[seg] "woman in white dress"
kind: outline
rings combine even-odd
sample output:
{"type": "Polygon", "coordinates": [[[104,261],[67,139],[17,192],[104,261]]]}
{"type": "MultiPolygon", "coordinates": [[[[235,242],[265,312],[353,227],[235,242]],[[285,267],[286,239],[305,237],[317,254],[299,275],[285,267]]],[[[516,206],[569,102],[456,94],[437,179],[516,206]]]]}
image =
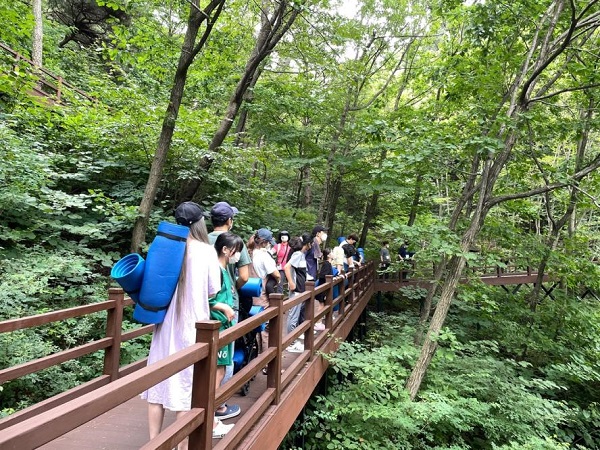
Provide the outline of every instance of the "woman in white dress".
{"type": "MultiPolygon", "coordinates": [[[[192,202],[184,202],[174,211],[177,222],[190,228],[183,263],[177,288],[170,303],[164,321],[155,326],[148,359],[148,365],[157,362],[195,343],[196,334],[195,323],[211,319],[208,298],[216,294],[221,289],[221,270],[214,246],[209,245],[204,218],[206,214],[200,206],[192,202]]],[[[147,390],[140,396],[148,401],[149,432],[151,440],[161,432],[165,409],[175,411],[178,417],[191,409],[193,365],[178,373],[147,390]]],[[[216,419],[212,436],[223,437],[234,425],[226,425],[216,419]]],[[[188,445],[187,438],[178,445],[178,450],[186,450],[188,445]]]]}

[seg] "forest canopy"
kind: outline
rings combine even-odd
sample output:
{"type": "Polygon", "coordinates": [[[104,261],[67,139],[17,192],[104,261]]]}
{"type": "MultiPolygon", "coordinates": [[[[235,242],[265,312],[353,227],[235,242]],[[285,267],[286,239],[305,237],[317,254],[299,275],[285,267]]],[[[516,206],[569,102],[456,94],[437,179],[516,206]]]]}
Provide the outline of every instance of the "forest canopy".
{"type": "MultiPolygon", "coordinates": [[[[0,321],[105,299],[111,265],[130,250],[145,252],[160,220],[169,220],[180,201],[193,200],[207,207],[224,200],[241,209],[233,230],[246,238],[261,226],[298,235],[322,223],[329,229],[327,247],[335,246],[337,237],[357,232],[369,259],[378,259],[382,240],[390,241],[392,255],[406,239],[415,253],[417,268],[435,268],[433,289],[422,295],[415,340],[418,349],[404,374],[409,399],[415,401],[457,297],[464,309],[481,308],[520,316],[531,332],[547,301],[541,280],[506,311],[482,291],[468,292],[458,283],[468,266],[528,267],[561,281],[556,294],[575,309],[577,299],[596,312],[594,292],[598,292],[600,161],[597,108],[600,89],[598,34],[600,11],[599,1],[322,0],[264,1],[47,0],[17,1],[0,0],[0,218],[0,321]]],[[[67,334],[65,330],[27,337],[30,341],[18,354],[0,353],[3,368],[80,340],[97,330],[93,321],[67,334]]],[[[600,375],[598,348],[585,347],[577,368],[586,367],[591,391],[597,395],[600,375]]],[[[76,385],[96,368],[89,360],[67,376],[49,375],[42,385],[61,379],[52,392],[76,385]]],[[[581,401],[579,407],[590,415],[572,435],[591,447],[581,430],[597,427],[598,405],[581,401]]],[[[503,357],[531,357],[519,343],[503,357]]],[[[26,380],[12,387],[13,400],[31,387],[26,380]]],[[[6,414],[23,406],[12,400],[1,413],[6,414]]],[[[132,360],[144,352],[143,347],[130,348],[132,360]]],[[[576,364],[564,354],[555,364],[576,364]]],[[[7,349],[22,346],[18,340],[4,343],[7,349]]],[[[499,340],[492,334],[476,339],[499,340]]]]}

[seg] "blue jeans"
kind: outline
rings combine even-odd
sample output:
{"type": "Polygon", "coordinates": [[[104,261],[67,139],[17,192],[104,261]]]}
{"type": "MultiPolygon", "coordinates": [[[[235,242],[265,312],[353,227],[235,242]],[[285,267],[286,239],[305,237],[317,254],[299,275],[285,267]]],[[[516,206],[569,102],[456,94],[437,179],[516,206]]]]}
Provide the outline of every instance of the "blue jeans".
{"type": "MultiPolygon", "coordinates": [[[[301,312],[304,306],[304,302],[300,304],[293,307],[288,311],[287,324],[287,332],[288,334],[294,330],[298,326],[299,320],[301,316],[301,312]]],[[[289,298],[292,298],[298,294],[294,292],[290,292],[289,298]]]]}

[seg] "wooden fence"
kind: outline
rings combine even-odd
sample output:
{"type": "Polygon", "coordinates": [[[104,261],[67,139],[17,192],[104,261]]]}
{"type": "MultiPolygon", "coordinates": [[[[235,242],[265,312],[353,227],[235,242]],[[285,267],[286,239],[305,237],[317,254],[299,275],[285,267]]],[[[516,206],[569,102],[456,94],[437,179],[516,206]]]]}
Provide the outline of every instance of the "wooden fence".
{"type": "MultiPolygon", "coordinates": [[[[104,311],[108,312],[105,338],[0,371],[0,384],[99,350],[105,351],[103,375],[85,384],[0,420],[0,449],[33,449],[53,440],[121,404],[186,367],[194,364],[192,410],[144,446],[143,450],[172,448],[186,436],[190,436],[190,448],[209,449],[212,445],[213,412],[216,405],[229,398],[267,365],[267,388],[249,411],[243,415],[231,432],[216,445],[217,449],[250,448],[264,448],[262,438],[267,435],[272,442],[273,434],[262,414],[282,403],[282,395],[293,398],[286,390],[301,371],[313,368],[315,376],[322,374],[328,364],[316,352],[334,350],[357,320],[373,293],[375,270],[373,262],[349,273],[347,284],[343,277],[329,277],[326,284],[316,287],[308,281],[306,292],[289,300],[279,293],[270,295],[270,308],[219,334],[219,321],[196,323],[197,335],[196,344],[148,367],[144,359],[126,367],[119,367],[120,343],[150,332],[153,326],[144,326],[132,331],[122,332],[123,307],[133,304],[120,289],[109,289],[109,301],[50,313],[0,322],[1,334],[104,311]],[[267,349],[242,369],[226,385],[216,388],[215,383],[217,350],[264,323],[269,322],[269,343],[267,349]],[[305,333],[305,350],[283,374],[281,370],[284,349],[305,333]],[[284,326],[286,311],[301,303],[305,303],[306,319],[288,335],[284,326]],[[326,293],[325,308],[315,316],[313,305],[316,294],[326,293]],[[326,331],[316,336],[311,332],[315,323],[322,319],[325,324],[326,331]],[[261,424],[254,440],[249,432],[261,420],[261,424]],[[334,286],[339,286],[340,295],[333,297],[334,286]],[[334,318],[333,310],[336,305],[339,309],[334,318]]],[[[298,413],[294,403],[289,409],[285,431],[276,423],[279,439],[283,438],[298,413]]]]}
{"type": "Polygon", "coordinates": [[[67,82],[60,76],[56,75],[42,67],[36,67],[33,62],[0,41],[0,50],[11,56],[14,61],[13,71],[18,71],[22,67],[21,62],[25,62],[26,72],[35,78],[35,82],[31,90],[30,94],[35,96],[47,98],[53,103],[63,103],[64,99],[65,89],[82,98],[95,103],[98,101],[73,85],[67,82]]]}

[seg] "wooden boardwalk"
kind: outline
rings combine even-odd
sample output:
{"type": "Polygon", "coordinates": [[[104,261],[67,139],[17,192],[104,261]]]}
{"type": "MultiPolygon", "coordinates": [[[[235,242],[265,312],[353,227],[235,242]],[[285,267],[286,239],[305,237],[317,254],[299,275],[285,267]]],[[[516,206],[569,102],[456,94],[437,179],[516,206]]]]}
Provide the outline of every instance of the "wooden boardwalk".
{"type": "MultiPolygon", "coordinates": [[[[147,402],[136,396],[125,403],[72,431],[39,448],[45,450],[138,450],[149,441],[147,415],[147,402]]],[[[260,372],[250,384],[250,389],[247,396],[236,394],[228,403],[241,405],[242,413],[238,417],[223,421],[227,423],[237,423],[266,389],[267,377],[260,372]]],[[[300,354],[284,352],[283,366],[285,370],[300,354]]],[[[175,420],[175,413],[166,410],[163,430],[175,420]]],[[[213,444],[217,444],[219,440],[213,440],[213,444]]]]}
{"type": "MultiPolygon", "coordinates": [[[[272,295],[270,307],[258,315],[222,333],[218,333],[218,322],[198,323],[198,343],[147,368],[140,364],[122,368],[118,366],[120,344],[148,332],[145,327],[123,333],[121,325],[122,311],[127,302],[121,289],[111,289],[106,302],[31,317],[0,322],[0,332],[7,332],[107,310],[107,337],[83,346],[0,371],[0,376],[7,380],[31,373],[73,357],[102,348],[106,348],[104,374],[90,385],[83,385],[72,392],[62,394],[0,421],[0,450],[19,450],[39,448],[52,450],[91,449],[154,449],[169,450],[184,436],[188,435],[201,448],[219,450],[243,449],[252,450],[275,450],[285,437],[327,370],[328,362],[322,355],[334,352],[350,334],[364,335],[366,324],[365,308],[375,293],[396,290],[410,286],[430,285],[431,281],[412,278],[413,273],[397,274],[395,279],[378,277],[371,262],[352,276],[347,286],[342,278],[332,279],[320,287],[310,286],[306,293],[291,299],[284,299],[282,295],[272,295]],[[199,396],[194,410],[172,426],[176,414],[166,411],[163,434],[149,443],[146,402],[134,395],[191,364],[195,367],[199,396]],[[268,320],[271,331],[268,348],[265,353],[245,367],[229,384],[215,391],[213,386],[216,367],[216,349],[268,320]],[[224,422],[237,424],[224,439],[211,441],[205,411],[213,411],[215,401],[231,396],[254,373],[248,396],[234,394],[228,403],[238,403],[243,410],[240,416],[224,422]],[[307,317],[294,332],[286,333],[284,326],[287,309],[299,304],[314,304],[314,297],[321,292],[327,292],[325,310],[315,317],[313,308],[307,308],[307,317]],[[301,354],[285,352],[285,347],[304,333],[306,337],[306,350],[301,354]],[[327,329],[313,336],[312,325],[322,318],[327,329]],[[333,293],[335,285],[345,287],[336,298],[333,293]],[[268,363],[269,376],[262,375],[261,368],[268,363]],[[333,306],[340,307],[334,315],[333,306]],[[108,380],[112,372],[114,380],[108,380]]],[[[534,281],[537,275],[529,271],[476,275],[487,285],[498,285],[505,289],[512,285],[515,290],[534,281]]],[[[552,287],[546,293],[551,296],[552,287]]]]}
{"type": "MultiPolygon", "coordinates": [[[[501,272],[485,274],[479,274],[473,275],[483,283],[488,285],[505,287],[508,286],[516,286],[527,285],[535,283],[538,275],[537,272],[527,271],[516,271],[512,272],[501,272]]],[[[388,278],[379,276],[376,281],[375,290],[379,292],[395,292],[402,288],[409,287],[418,287],[424,289],[428,289],[432,283],[431,279],[415,278],[410,277],[410,273],[408,271],[406,277],[401,279],[401,275],[396,273],[388,278]]],[[[542,277],[544,283],[552,282],[552,278],[546,274],[542,277]]],[[[462,284],[469,282],[469,278],[465,277],[461,279],[462,284]]]]}

